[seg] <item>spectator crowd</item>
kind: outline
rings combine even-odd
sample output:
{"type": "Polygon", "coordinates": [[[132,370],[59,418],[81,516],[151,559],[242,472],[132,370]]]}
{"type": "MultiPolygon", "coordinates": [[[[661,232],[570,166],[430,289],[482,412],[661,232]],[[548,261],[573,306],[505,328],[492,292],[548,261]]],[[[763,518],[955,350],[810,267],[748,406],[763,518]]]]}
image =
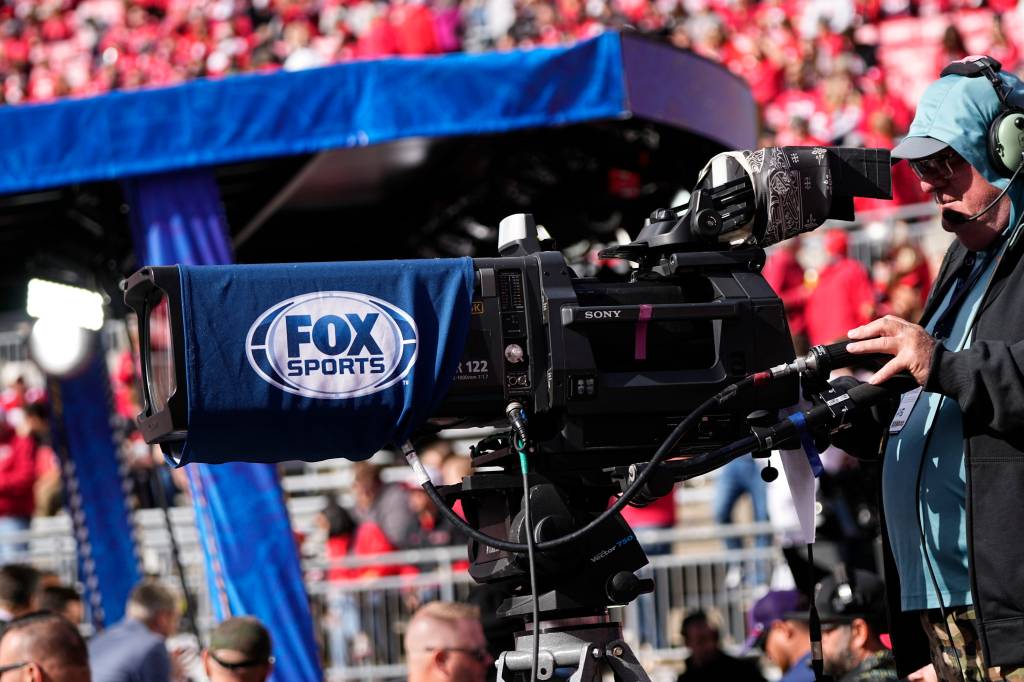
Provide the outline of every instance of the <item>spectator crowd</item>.
{"type": "MultiPolygon", "coordinates": [[[[0,0],[0,104],[18,105],[253,72],[305,69],[350,60],[561,45],[616,28],[632,28],[721,63],[749,83],[762,115],[761,144],[892,146],[908,127],[914,111],[893,83],[868,28],[893,19],[931,17],[946,12],[990,12],[992,29],[972,51],[988,51],[1013,72],[1020,64],[1019,48],[1003,27],[1002,16],[1018,7],[1013,0],[391,0],[0,0]]],[[[920,248],[899,242],[869,270],[850,257],[846,232],[825,233],[826,264],[811,277],[799,262],[800,239],[781,244],[770,256],[764,274],[785,303],[798,348],[844,339],[846,331],[886,313],[917,320],[933,279],[920,248]]],[[[416,565],[381,562],[351,564],[344,559],[465,542],[418,487],[385,483],[377,466],[360,462],[352,467],[351,506],[331,497],[316,519],[327,564],[322,580],[334,585],[416,573],[416,565]]],[[[49,413],[43,392],[17,376],[0,396],[0,534],[24,532],[36,513],[52,513],[61,507],[58,459],[48,445],[49,413]]],[[[25,544],[0,539],[0,620],[14,620],[24,634],[83,622],[83,608],[74,586],[60,585],[13,561],[24,557],[25,544]],[[32,614],[39,607],[61,616],[62,622],[32,614]]],[[[827,473],[821,484],[824,537],[832,532],[851,571],[873,566],[878,512],[854,493],[872,488],[854,462],[840,452],[825,456],[827,473]]],[[[421,679],[456,664],[473,676],[490,662],[471,610],[434,606],[409,627],[424,634],[404,646],[421,679]]],[[[122,454],[140,506],[158,506],[188,492],[142,440],[131,422],[138,411],[137,368],[128,354],[118,362],[112,380],[122,454]]],[[[173,665],[163,643],[176,630],[177,604],[164,589],[150,584],[134,593],[126,622],[96,637],[87,648],[92,666],[109,651],[156,652],[160,668],[173,665]],[[125,647],[117,636],[152,647],[125,647]]],[[[325,594],[322,632],[328,659],[340,666],[368,662],[388,636],[347,590],[334,588],[325,594]]],[[[750,622],[762,635],[757,644],[780,670],[805,670],[810,648],[800,594],[772,595],[750,622]]],[[[888,667],[877,610],[880,587],[868,576],[857,581],[870,597],[863,611],[831,614],[830,632],[845,636],[834,669],[839,675],[888,667]]],[[[684,621],[682,630],[691,654],[684,680],[719,679],[726,668],[761,679],[749,662],[732,662],[721,651],[715,625],[699,612],[684,621]]],[[[250,659],[270,670],[270,643],[257,625],[246,621],[225,628],[202,659],[208,671],[250,659]]],[[[747,459],[718,479],[715,522],[730,523],[737,498],[751,495],[756,521],[769,519],[758,463],[747,459]]],[[[458,483],[470,470],[469,459],[440,442],[422,452],[422,461],[436,483],[458,483]]],[[[670,528],[677,523],[671,494],[658,507],[629,511],[634,528],[670,528]]],[[[935,56],[933,77],[946,62],[968,55],[967,40],[951,21],[935,56]]],[[[904,164],[893,167],[896,204],[923,201],[916,178],[904,164]]],[[[748,576],[732,570],[731,583],[768,588],[771,567],[757,563],[748,576]]],[[[824,593],[852,584],[849,576],[826,579],[824,593]]],[[[412,589],[405,594],[409,612],[419,606],[422,596],[412,589]]],[[[658,623],[644,637],[657,642],[665,623],[658,623]]],[[[801,557],[787,554],[794,576],[801,557]]],[[[666,547],[649,548],[652,555],[671,551],[666,547]]],[[[381,606],[368,594],[370,611],[381,606]]]]}
{"type": "MultiPolygon", "coordinates": [[[[0,103],[17,104],[176,84],[199,77],[216,78],[238,73],[302,69],[357,59],[559,45],[591,37],[607,29],[629,29],[652,35],[726,65],[749,83],[762,112],[763,144],[848,144],[889,147],[906,129],[913,113],[879,57],[883,32],[876,29],[888,20],[977,11],[991,13],[989,34],[974,38],[970,51],[991,53],[1010,71],[1020,62],[1019,47],[1003,28],[1002,16],[1017,7],[1017,0],[503,0],[107,0],[5,0],[0,3],[0,103]]],[[[934,56],[936,74],[947,61],[968,55],[967,40],[951,21],[934,56]]],[[[914,181],[897,177],[896,202],[907,203],[921,199],[914,181]]]]}

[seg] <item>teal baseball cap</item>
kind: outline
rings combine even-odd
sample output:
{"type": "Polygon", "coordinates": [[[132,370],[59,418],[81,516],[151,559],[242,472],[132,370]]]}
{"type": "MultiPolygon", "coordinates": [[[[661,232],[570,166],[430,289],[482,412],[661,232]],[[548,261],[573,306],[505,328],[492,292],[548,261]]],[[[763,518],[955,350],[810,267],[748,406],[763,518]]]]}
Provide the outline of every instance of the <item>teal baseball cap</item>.
{"type": "MultiPolygon", "coordinates": [[[[930,156],[950,146],[971,164],[993,185],[1004,188],[1008,181],[992,165],[987,152],[989,126],[1001,110],[1002,105],[993,84],[983,76],[973,77],[951,74],[937,79],[928,86],[919,101],[913,122],[907,135],[891,152],[892,158],[913,160],[930,156]]],[[[1018,106],[1024,102],[1024,83],[1014,75],[1000,71],[997,76],[1002,80],[1009,101],[1018,106]]]]}

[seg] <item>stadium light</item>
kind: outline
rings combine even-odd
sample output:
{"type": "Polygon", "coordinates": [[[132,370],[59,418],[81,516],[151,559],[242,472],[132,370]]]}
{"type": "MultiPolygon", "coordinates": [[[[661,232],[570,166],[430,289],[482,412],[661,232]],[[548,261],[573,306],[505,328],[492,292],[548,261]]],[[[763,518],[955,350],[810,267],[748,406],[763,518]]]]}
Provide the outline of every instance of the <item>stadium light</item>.
{"type": "Polygon", "coordinates": [[[33,326],[29,339],[30,355],[43,371],[52,376],[65,377],[72,375],[82,368],[91,356],[94,344],[95,332],[102,328],[104,317],[102,296],[98,293],[81,288],[42,279],[31,279],[28,285],[26,308],[28,315],[37,319],[33,326]]]}
{"type": "Polygon", "coordinates": [[[35,322],[29,337],[29,349],[32,359],[46,374],[61,378],[73,375],[84,366],[91,356],[95,333],[76,325],[69,324],[55,317],[44,317],[35,322]]]}
{"type": "Polygon", "coordinates": [[[36,318],[57,318],[82,328],[94,331],[100,330],[103,325],[103,298],[99,293],[85,289],[42,279],[31,279],[28,284],[28,291],[26,309],[29,316],[36,318]]]}

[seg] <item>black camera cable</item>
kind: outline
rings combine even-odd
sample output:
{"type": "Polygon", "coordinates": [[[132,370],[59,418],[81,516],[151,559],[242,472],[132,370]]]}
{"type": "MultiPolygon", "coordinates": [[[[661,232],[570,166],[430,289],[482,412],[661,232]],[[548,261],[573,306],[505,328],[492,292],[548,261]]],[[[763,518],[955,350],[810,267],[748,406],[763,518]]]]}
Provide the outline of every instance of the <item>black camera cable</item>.
{"type": "MultiPolygon", "coordinates": [[[[960,677],[963,681],[967,682],[967,678],[954,640],[949,622],[949,618],[939,586],[935,570],[928,552],[928,547],[923,516],[921,510],[921,486],[923,479],[924,465],[934,429],[929,429],[926,435],[920,458],[918,462],[915,484],[915,512],[924,561],[932,587],[935,592],[944,629],[951,647],[953,647],[960,677]]],[[[936,414],[941,408],[945,396],[941,396],[936,414]]]]}
{"type": "Polygon", "coordinates": [[[505,410],[515,433],[513,438],[515,447],[518,452],[523,486],[523,508],[524,512],[527,544],[528,569],[531,593],[531,605],[533,628],[530,682],[536,682],[539,657],[539,646],[540,628],[538,594],[536,580],[534,527],[532,517],[529,493],[527,449],[528,435],[526,427],[526,414],[521,404],[513,401],[505,410]]]}
{"type": "MultiPolygon", "coordinates": [[[[661,444],[648,464],[612,505],[584,526],[561,537],[536,543],[534,547],[536,551],[552,550],[577,541],[605,522],[624,508],[653,474],[682,437],[709,411],[733,398],[740,390],[769,381],[773,378],[770,372],[765,371],[750,375],[726,387],[700,405],[684,418],[661,444]]],[[[525,553],[529,551],[528,544],[499,539],[475,529],[453,512],[437,490],[419,459],[415,449],[409,441],[402,448],[403,454],[415,473],[417,481],[448,521],[471,538],[487,546],[515,553],[525,553]]]]}

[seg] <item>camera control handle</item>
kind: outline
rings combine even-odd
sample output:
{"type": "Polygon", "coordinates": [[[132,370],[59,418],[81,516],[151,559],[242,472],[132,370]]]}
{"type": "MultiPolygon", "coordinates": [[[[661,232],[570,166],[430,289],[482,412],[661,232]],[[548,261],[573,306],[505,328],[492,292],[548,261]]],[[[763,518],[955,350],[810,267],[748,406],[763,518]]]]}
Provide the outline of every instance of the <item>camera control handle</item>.
{"type": "Polygon", "coordinates": [[[801,376],[827,380],[831,371],[859,364],[875,364],[882,365],[893,357],[882,353],[862,354],[857,354],[847,351],[847,347],[850,341],[840,341],[832,344],[813,346],[806,355],[798,357],[788,364],[780,365],[769,370],[774,378],[797,374],[801,376]]]}

